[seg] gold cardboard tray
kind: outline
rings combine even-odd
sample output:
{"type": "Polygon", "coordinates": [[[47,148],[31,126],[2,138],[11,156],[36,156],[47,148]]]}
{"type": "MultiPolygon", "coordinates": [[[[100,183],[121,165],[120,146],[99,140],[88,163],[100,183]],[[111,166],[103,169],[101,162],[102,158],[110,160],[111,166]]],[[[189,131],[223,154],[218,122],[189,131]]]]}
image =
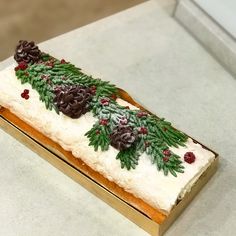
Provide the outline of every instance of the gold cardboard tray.
{"type": "MultiPolygon", "coordinates": [[[[124,191],[124,190],[114,183],[109,181],[100,174],[89,167],[79,159],[75,158],[70,152],[64,150],[57,144],[30,126],[13,114],[7,109],[2,107],[0,110],[0,126],[3,130],[11,135],[50,163],[55,167],[87,189],[89,191],[111,206],[147,232],[152,235],[159,236],[163,234],[201,189],[215,172],[217,170],[218,160],[218,154],[203,145],[203,147],[215,153],[216,158],[203,174],[202,174],[189,193],[187,193],[183,199],[176,204],[169,214],[159,211],[131,194],[124,191]]],[[[141,105],[137,104],[125,91],[120,90],[120,96],[128,102],[142,109],[144,109],[141,105]]]]}

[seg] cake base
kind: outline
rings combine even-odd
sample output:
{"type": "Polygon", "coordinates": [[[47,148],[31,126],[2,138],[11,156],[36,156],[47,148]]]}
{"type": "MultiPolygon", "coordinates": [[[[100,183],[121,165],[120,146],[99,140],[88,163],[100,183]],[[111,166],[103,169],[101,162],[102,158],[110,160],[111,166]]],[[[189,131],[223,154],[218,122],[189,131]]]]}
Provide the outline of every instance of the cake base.
{"type": "Polygon", "coordinates": [[[162,235],[175,220],[178,216],[187,206],[215,172],[217,170],[218,160],[219,159],[217,153],[215,159],[194,185],[189,193],[187,193],[181,201],[179,201],[169,214],[157,210],[141,200],[126,192],[114,183],[110,182],[101,175],[90,168],[79,159],[73,157],[71,153],[64,150],[57,144],[46,137],[21,120],[9,111],[9,110],[2,107],[0,110],[0,127],[19,141],[35,152],[55,167],[87,189],[89,191],[111,206],[140,227],[152,235],[158,236],[162,235]]]}

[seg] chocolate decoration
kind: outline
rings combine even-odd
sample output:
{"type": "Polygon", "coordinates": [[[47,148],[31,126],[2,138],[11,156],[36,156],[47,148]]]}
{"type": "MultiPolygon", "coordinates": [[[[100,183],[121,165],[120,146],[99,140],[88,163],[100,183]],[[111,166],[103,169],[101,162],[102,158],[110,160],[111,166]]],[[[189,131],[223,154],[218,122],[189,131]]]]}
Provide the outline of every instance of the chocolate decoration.
{"type": "Polygon", "coordinates": [[[77,85],[68,85],[66,86],[56,87],[54,90],[55,95],[56,95],[54,99],[54,103],[58,109],[60,111],[64,114],[74,119],[78,118],[83,114],[84,114],[88,111],[90,107],[89,104],[92,98],[92,93],[90,89],[90,88],[85,87],[77,85]]]}
{"type": "Polygon", "coordinates": [[[30,63],[34,63],[40,60],[41,56],[41,52],[38,48],[38,47],[33,41],[29,42],[25,40],[20,40],[17,46],[16,47],[15,51],[14,58],[18,63],[23,62],[30,63]]]}
{"type": "Polygon", "coordinates": [[[111,141],[111,145],[115,148],[119,150],[124,150],[129,148],[135,142],[137,138],[137,134],[135,133],[131,127],[127,126],[117,126],[113,131],[110,136],[111,141]]]}

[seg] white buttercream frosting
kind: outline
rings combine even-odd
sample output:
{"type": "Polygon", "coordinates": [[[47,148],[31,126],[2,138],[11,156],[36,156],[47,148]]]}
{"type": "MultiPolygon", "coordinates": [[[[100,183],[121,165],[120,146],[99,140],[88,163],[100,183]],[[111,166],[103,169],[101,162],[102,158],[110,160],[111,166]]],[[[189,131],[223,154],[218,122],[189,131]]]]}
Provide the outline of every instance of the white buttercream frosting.
{"type": "MultiPolygon", "coordinates": [[[[186,147],[170,148],[173,152],[180,156],[183,162],[185,172],[175,177],[171,175],[165,176],[162,171],[158,171],[155,165],[151,164],[150,158],[145,153],[140,156],[139,163],[136,168],[129,171],[120,167],[120,161],[116,160],[117,150],[110,146],[109,150],[104,152],[100,151],[95,152],[93,148],[87,144],[90,142],[84,134],[92,127],[96,120],[90,111],[78,119],[72,119],[62,114],[58,115],[53,111],[46,110],[44,103],[40,102],[38,92],[33,90],[29,84],[22,85],[20,81],[16,78],[13,65],[0,72],[0,105],[7,108],[19,117],[54,141],[60,144],[64,149],[72,152],[74,156],[81,159],[93,169],[99,172],[111,181],[113,181],[127,191],[140,198],[155,208],[160,209],[168,213],[175,204],[178,198],[182,198],[186,192],[188,192],[204,170],[208,167],[215,157],[213,153],[205,149],[199,144],[194,143],[190,137],[186,143],[186,147]],[[183,157],[188,150],[195,154],[196,158],[195,162],[192,164],[185,163],[183,157]],[[30,100],[21,99],[21,94],[24,89],[29,89],[30,100]]],[[[132,110],[137,108],[121,99],[116,100],[121,104],[128,105],[132,110]]]]}

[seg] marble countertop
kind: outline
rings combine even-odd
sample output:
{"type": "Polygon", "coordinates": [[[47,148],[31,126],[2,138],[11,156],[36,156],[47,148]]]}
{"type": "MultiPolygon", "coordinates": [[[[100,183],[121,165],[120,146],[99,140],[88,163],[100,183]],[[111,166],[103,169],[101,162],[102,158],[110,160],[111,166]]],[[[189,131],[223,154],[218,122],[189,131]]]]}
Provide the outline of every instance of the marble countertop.
{"type": "MultiPolygon", "coordinates": [[[[42,43],[39,47],[58,58],[65,58],[90,73],[105,80],[109,80],[128,91],[136,100],[141,102],[147,109],[173,122],[176,127],[184,131],[220,154],[221,158],[219,170],[190,205],[172,226],[165,235],[169,236],[176,235],[186,236],[219,235],[230,236],[234,235],[236,228],[236,166],[235,162],[236,144],[236,80],[220,65],[171,17],[161,8],[157,0],[153,0],[42,43]]],[[[0,130],[0,164],[2,168],[0,174],[0,220],[1,224],[0,235],[61,235],[104,236],[108,235],[121,236],[143,236],[148,234],[50,165],[11,137],[0,130]]],[[[0,69],[12,62],[11,58],[0,64],[0,69]]]]}

